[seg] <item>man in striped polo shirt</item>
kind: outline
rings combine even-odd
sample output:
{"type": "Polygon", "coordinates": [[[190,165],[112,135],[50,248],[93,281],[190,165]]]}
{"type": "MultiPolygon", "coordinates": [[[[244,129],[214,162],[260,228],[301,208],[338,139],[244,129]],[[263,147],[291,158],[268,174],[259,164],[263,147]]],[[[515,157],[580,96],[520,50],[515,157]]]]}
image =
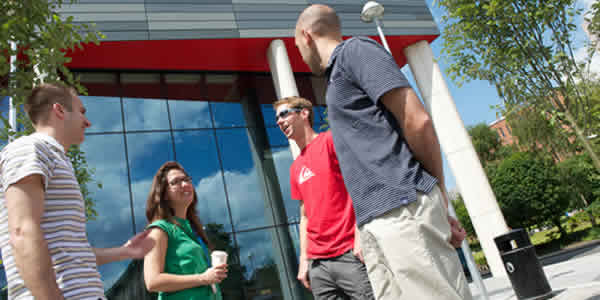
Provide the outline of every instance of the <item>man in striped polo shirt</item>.
{"type": "Polygon", "coordinates": [[[119,248],[91,248],[86,235],[84,201],[72,166],[66,152],[69,147],[83,142],[85,129],[91,125],[85,114],[86,110],[74,89],[57,83],[41,85],[33,89],[25,104],[25,109],[35,128],[35,133],[17,139],[5,146],[0,153],[0,245],[8,283],[8,299],[95,299],[105,299],[104,290],[96,265],[132,258],[142,258],[154,245],[147,237],[147,232],[139,234],[119,248]]]}
{"type": "Polygon", "coordinates": [[[296,23],[295,42],[304,60],[314,74],[325,74],[328,79],[326,98],[330,126],[344,181],[352,199],[360,232],[363,254],[376,299],[472,299],[471,295],[454,247],[459,245],[466,235],[455,219],[448,216],[440,147],[429,116],[391,55],[379,44],[369,38],[354,38],[342,41],[340,19],[331,7],[315,4],[304,10],[296,23]]]}

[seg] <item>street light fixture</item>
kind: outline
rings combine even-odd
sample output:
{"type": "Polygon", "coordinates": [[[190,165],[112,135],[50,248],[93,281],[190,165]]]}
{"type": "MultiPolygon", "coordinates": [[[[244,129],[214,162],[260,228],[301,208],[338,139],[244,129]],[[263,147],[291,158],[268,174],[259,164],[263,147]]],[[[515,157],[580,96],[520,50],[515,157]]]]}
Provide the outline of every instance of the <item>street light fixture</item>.
{"type": "Polygon", "coordinates": [[[361,14],[361,20],[366,23],[370,23],[374,20],[376,24],[377,30],[382,41],[384,47],[390,54],[391,52],[384,34],[381,28],[381,21],[383,17],[384,13],[384,7],[379,3],[375,1],[368,1],[363,7],[361,14]]]}

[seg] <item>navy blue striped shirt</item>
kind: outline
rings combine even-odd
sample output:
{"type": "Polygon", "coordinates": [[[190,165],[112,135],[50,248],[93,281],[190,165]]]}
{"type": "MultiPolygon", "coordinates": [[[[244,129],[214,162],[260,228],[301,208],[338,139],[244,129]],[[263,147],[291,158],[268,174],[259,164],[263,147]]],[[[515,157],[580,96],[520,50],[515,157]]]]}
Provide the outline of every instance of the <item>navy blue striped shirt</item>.
{"type": "Polygon", "coordinates": [[[409,83],[391,55],[379,43],[367,38],[353,38],[343,42],[335,48],[327,67],[328,85],[326,97],[328,115],[335,147],[346,186],[353,200],[358,225],[363,225],[376,217],[396,208],[416,201],[417,190],[428,194],[437,182],[436,178],[426,172],[419,162],[415,159],[394,116],[379,100],[387,92],[395,88],[410,87],[409,83]]]}

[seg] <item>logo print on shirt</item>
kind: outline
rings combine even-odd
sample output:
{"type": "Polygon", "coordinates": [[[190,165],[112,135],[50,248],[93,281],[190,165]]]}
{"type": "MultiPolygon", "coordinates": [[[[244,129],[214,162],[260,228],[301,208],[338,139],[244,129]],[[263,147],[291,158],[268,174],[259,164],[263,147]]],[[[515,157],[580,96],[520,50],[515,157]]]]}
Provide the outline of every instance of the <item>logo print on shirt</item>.
{"type": "Polygon", "coordinates": [[[305,166],[302,167],[299,177],[299,184],[301,184],[303,183],[315,175],[312,171],[305,166]]]}

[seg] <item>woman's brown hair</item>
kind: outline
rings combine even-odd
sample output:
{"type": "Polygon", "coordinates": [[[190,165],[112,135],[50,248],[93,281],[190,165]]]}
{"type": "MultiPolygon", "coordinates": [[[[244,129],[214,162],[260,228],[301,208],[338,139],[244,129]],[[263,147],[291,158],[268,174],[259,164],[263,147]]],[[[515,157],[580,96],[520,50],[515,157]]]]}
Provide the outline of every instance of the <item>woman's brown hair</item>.
{"type": "MultiPolygon", "coordinates": [[[[171,223],[179,225],[175,218],[173,210],[169,205],[169,200],[167,196],[167,189],[169,186],[167,179],[167,175],[170,170],[179,170],[188,176],[187,172],[183,168],[179,163],[172,161],[168,161],[161,166],[155,174],[146,204],[146,213],[147,221],[150,223],[157,220],[164,219],[171,223]]],[[[186,213],[186,217],[195,233],[200,236],[209,249],[213,251],[213,245],[209,240],[197,215],[196,208],[198,200],[196,192],[194,188],[193,196],[193,200],[186,213]]]]}

